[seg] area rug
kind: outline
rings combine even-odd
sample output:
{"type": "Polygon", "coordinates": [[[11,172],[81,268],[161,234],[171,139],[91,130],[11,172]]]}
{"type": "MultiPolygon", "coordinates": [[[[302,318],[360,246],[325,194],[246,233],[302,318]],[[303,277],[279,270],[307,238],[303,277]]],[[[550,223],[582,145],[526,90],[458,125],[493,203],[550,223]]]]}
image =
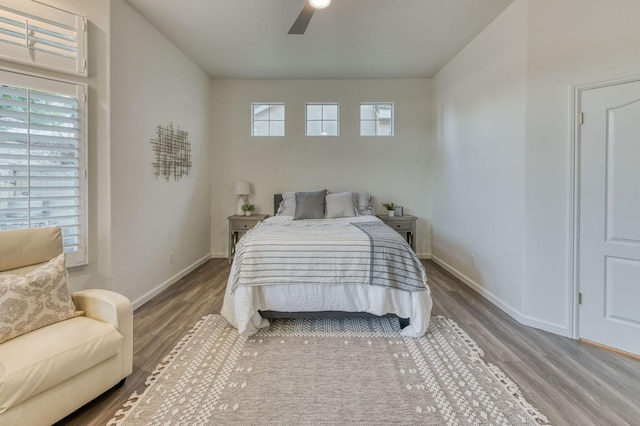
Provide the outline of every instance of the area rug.
{"type": "Polygon", "coordinates": [[[433,317],[427,335],[418,339],[400,337],[398,321],[393,319],[318,319],[274,320],[271,326],[248,338],[243,337],[219,315],[209,315],[200,320],[162,362],[148,379],[143,394],[134,393],[108,424],[113,425],[389,425],[397,424],[416,425],[548,425],[547,418],[525,400],[518,388],[500,369],[483,361],[483,351],[452,319],[433,317]]]}

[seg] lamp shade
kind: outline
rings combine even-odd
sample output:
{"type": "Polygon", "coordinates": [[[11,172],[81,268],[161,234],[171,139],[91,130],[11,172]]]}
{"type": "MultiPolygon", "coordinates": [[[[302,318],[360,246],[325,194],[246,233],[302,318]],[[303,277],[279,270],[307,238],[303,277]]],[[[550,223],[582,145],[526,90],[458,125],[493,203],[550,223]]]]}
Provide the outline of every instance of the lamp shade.
{"type": "Polygon", "coordinates": [[[238,181],[234,186],[233,190],[233,194],[238,195],[246,195],[250,194],[250,185],[248,182],[244,181],[238,181]]]}

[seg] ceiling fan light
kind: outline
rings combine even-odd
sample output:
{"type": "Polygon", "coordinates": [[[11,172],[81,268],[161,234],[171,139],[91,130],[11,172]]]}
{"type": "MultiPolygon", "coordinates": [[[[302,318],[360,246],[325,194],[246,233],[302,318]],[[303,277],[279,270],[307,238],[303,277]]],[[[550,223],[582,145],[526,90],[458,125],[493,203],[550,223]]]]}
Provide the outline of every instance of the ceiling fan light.
{"type": "Polygon", "coordinates": [[[330,5],[331,0],[309,0],[309,4],[316,9],[323,9],[330,5]]]}

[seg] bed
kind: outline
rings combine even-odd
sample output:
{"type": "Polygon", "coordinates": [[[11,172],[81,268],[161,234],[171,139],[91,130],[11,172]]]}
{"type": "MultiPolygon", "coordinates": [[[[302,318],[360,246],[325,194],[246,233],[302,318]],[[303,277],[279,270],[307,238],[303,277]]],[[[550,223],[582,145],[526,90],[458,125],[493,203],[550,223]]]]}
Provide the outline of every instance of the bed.
{"type": "MultiPolygon", "coordinates": [[[[333,316],[398,316],[404,326],[399,334],[415,338],[424,335],[429,324],[432,302],[424,268],[403,237],[377,218],[370,207],[361,210],[355,201],[353,214],[330,215],[331,195],[326,195],[321,217],[297,217],[302,205],[301,198],[297,198],[298,212],[289,214],[283,210],[284,203],[290,201],[291,193],[285,193],[285,200],[278,194],[274,197],[277,216],[268,218],[246,233],[238,243],[227,285],[221,314],[245,336],[269,325],[269,318],[333,316]]],[[[355,194],[340,193],[344,200],[356,199],[355,194]]]]}

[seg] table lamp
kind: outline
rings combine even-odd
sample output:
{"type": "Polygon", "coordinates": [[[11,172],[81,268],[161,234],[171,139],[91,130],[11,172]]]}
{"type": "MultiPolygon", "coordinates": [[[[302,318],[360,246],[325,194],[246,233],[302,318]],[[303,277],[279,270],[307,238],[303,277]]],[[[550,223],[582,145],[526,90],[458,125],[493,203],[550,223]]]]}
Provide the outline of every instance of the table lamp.
{"type": "Polygon", "coordinates": [[[237,206],[235,214],[238,215],[244,215],[244,211],[242,210],[242,206],[246,203],[245,196],[250,194],[250,184],[245,181],[237,181],[233,189],[233,194],[240,196],[237,206]]]}

